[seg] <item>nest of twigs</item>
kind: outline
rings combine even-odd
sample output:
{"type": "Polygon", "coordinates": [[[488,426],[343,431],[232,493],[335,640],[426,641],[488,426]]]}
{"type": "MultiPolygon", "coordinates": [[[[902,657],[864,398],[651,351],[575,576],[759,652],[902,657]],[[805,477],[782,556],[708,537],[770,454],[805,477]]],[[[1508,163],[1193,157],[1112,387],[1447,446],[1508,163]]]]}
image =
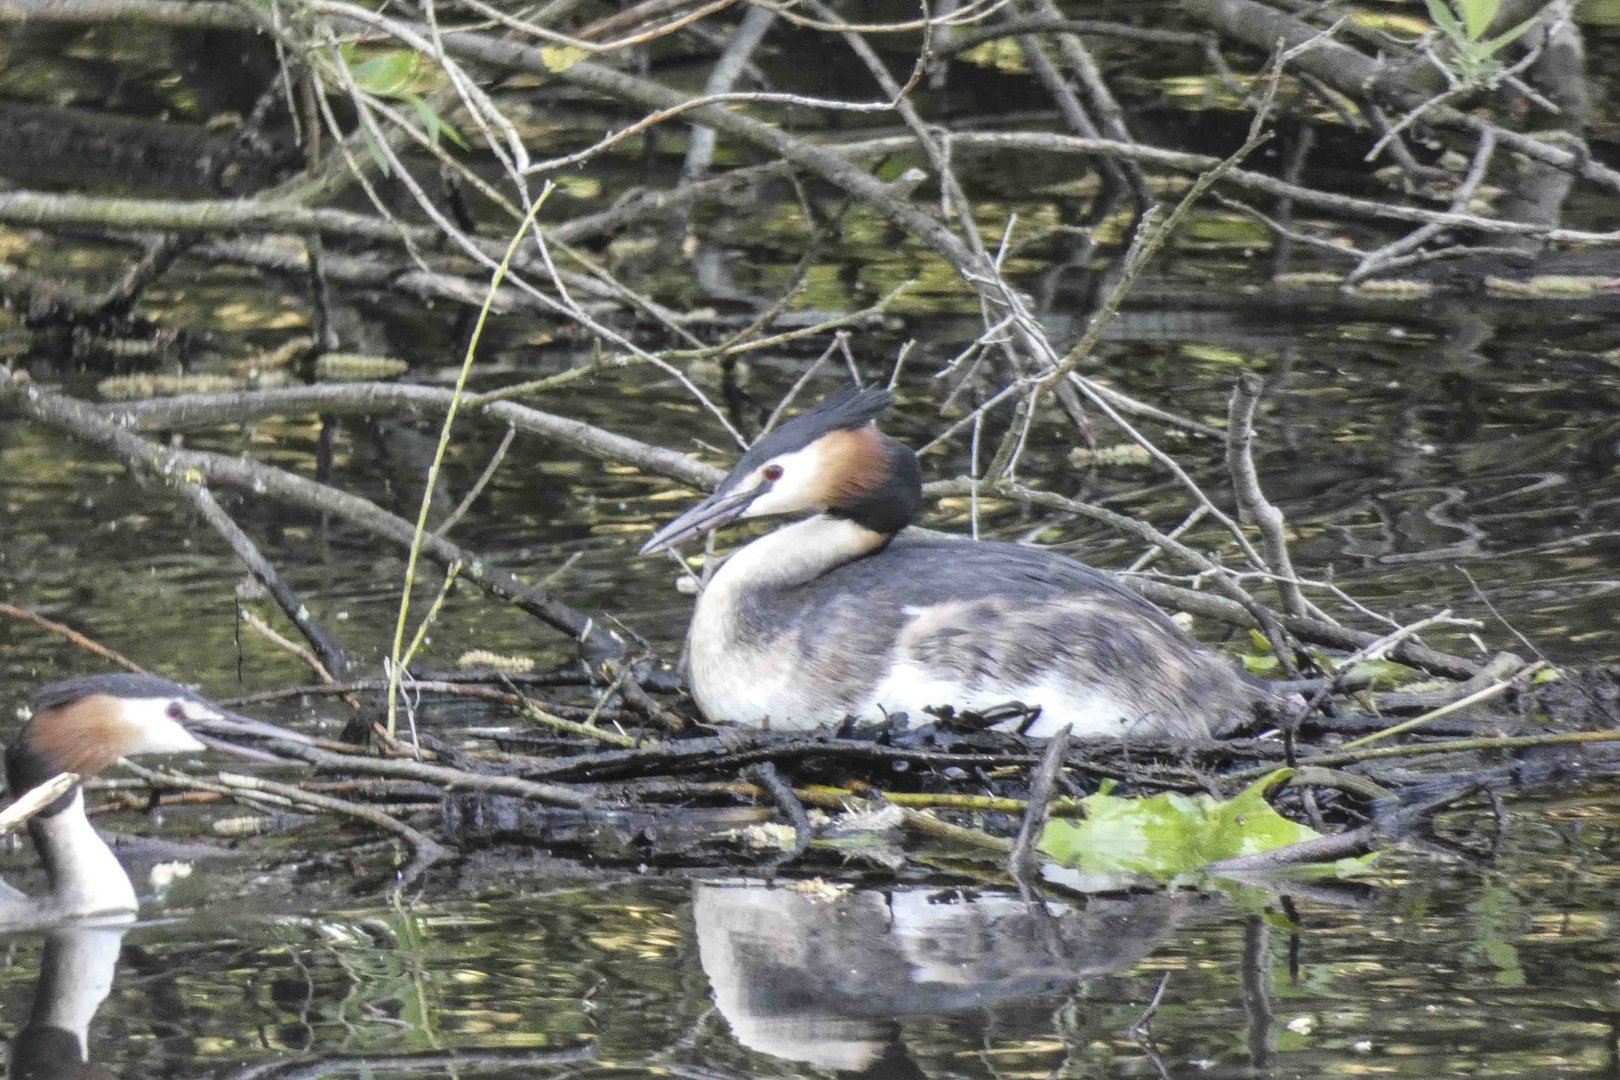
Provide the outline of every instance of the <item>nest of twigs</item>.
{"type": "Polygon", "coordinates": [[[1253,731],[1217,742],[1032,739],[988,727],[1017,717],[1016,708],[986,716],[946,715],[804,735],[706,728],[692,716],[679,732],[660,730],[631,712],[600,708],[591,720],[560,717],[587,707],[567,701],[562,676],[532,676],[523,687],[506,677],[425,680],[419,687],[415,737],[387,737],[380,723],[350,725],[370,738],[278,748],[312,767],[315,776],[297,785],[229,774],[207,777],[142,770],[154,787],[214,789],[249,805],[345,819],[397,838],[397,865],[406,883],[471,851],[524,851],[593,866],[913,877],[966,872],[978,880],[1017,879],[1034,865],[1041,823],[1056,818],[1083,819],[1089,796],[1147,797],[1168,792],[1228,799],[1263,777],[1291,770],[1270,796],[1275,810],[1322,833],[1317,839],[1209,866],[1211,872],[1253,873],[1346,858],[1408,841],[1464,859],[1488,858],[1505,824],[1504,797],[1600,781],[1618,769],[1614,674],[1601,670],[1534,685],[1535,665],[1518,665],[1517,673],[1488,681],[1489,695],[1464,684],[1447,692],[1448,703],[1386,695],[1381,704],[1406,708],[1406,717],[1368,712],[1375,699],[1342,691],[1326,695],[1300,717],[1257,717],[1253,731]],[[1479,841],[1438,847],[1429,826],[1438,811],[1481,809],[1479,841]],[[461,715],[468,700],[512,703],[529,722],[467,725],[461,715]],[[451,714],[460,726],[453,742],[439,721],[451,714]]]}

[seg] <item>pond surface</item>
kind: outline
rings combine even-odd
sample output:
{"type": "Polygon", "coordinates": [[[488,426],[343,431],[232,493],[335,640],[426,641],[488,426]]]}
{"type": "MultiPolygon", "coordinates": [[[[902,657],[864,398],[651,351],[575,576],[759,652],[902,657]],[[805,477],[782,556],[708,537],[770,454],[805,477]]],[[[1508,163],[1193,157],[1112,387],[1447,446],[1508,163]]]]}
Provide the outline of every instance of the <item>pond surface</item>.
{"type": "MultiPolygon", "coordinates": [[[[1421,852],[1387,855],[1362,895],[1193,894],[1098,898],[1041,926],[1014,897],[962,895],[950,886],[780,889],[609,875],[587,881],[495,855],[465,884],[449,873],[400,906],[381,905],[377,869],[331,861],[300,874],[203,861],[127,931],[7,938],[0,981],[0,1023],[22,1053],[42,994],[82,995],[48,1014],[87,1031],[90,1061],[124,1077],[504,1077],[1019,1076],[1617,1075],[1620,821],[1590,798],[1576,806],[1516,812],[1497,862],[1470,869],[1421,852]],[[1131,1033],[1168,973],[1149,1036],[1131,1033]]],[[[1340,583],[1398,614],[1444,604],[1488,618],[1458,565],[1548,654],[1563,664],[1614,660],[1620,649],[1611,615],[1617,571],[1610,369],[1566,358],[1535,363],[1535,349],[1481,361],[1468,372],[1478,416],[1454,426],[1439,403],[1446,374],[1407,336],[1379,375],[1341,358],[1353,346],[1299,348],[1281,395],[1262,474],[1293,520],[1304,522],[1303,565],[1340,564],[1340,583]]],[[[276,651],[244,636],[239,684],[232,591],[240,573],[171,501],[55,437],[11,426],[0,445],[2,597],[64,619],[159,670],[181,673],[220,695],[304,681],[306,674],[276,651]]],[[[462,539],[517,566],[548,567],[580,554],[561,580],[571,599],[616,612],[666,650],[677,646],[687,608],[668,571],[629,557],[649,523],[681,502],[659,481],[541,454],[511,463],[462,539]]],[[[310,522],[253,520],[295,584],[352,643],[381,652],[397,601],[398,559],[310,522]]],[[[1189,356],[1190,347],[1121,346],[1136,392],[1216,414],[1232,366],[1189,356]]],[[[531,625],[470,596],[452,601],[428,657],[448,667],[464,647],[530,652],[545,644],[531,625]]],[[[0,706],[9,714],[35,683],[86,668],[81,658],[11,622],[0,623],[0,706]]],[[[999,508],[985,518],[995,532],[1074,541],[1117,565],[1136,552],[1084,531],[999,508]]],[[[616,423],[679,446],[671,394],[616,403],[616,423]]],[[[387,500],[387,473],[357,436],[342,463],[357,486],[387,500]]],[[[1098,475],[1095,482],[1150,515],[1164,496],[1144,477],[1098,475]]],[[[314,429],[264,424],[285,459],[313,453],[314,429]]],[[[342,719],[331,702],[313,701],[276,717],[303,726],[342,719]]],[[[230,812],[217,808],[157,829],[180,840],[230,812]]],[[[448,707],[421,720],[441,736],[480,716],[448,707]]],[[[481,469],[487,438],[464,446],[465,469],[481,469]]],[[[111,827],[149,833],[154,823],[125,813],[111,827]]],[[[56,1069],[70,1044],[45,1043],[56,1069]]],[[[1511,644],[1498,625],[1483,633],[1496,646],[1511,644]]],[[[958,506],[937,518],[965,528],[958,506]]],[[[927,427],[903,413],[896,431],[927,427]]]]}
{"type": "MultiPolygon", "coordinates": [[[[143,859],[135,880],[152,893],[151,863],[178,860],[194,870],[152,897],[136,925],[0,938],[0,1033],[11,1039],[13,1077],[79,1076],[80,1049],[103,1074],[124,1077],[869,1077],[1620,1076],[1620,820],[1591,793],[1577,803],[1516,809],[1494,862],[1447,861],[1433,850],[1392,852],[1360,889],[1096,896],[1042,917],[1007,895],[869,881],[777,883],[560,870],[529,853],[486,853],[392,905],[367,858],[331,851],[304,865],[297,833],[247,865],[180,852],[143,859]]],[[[1523,649],[1492,607],[1557,665],[1620,663],[1620,486],[1620,300],[1374,299],[1272,284],[1265,233],[1239,214],[1208,207],[1134,294],[1090,375],[1196,420],[1221,418],[1235,373],[1255,369],[1270,381],[1259,458],[1262,481],[1297,533],[1295,561],[1399,620],[1446,607],[1483,621],[1482,647],[1523,649]]],[[[166,490],[134,484],[117,465],[57,435],[0,419],[0,599],[59,619],[148,666],[224,697],[307,682],[306,669],[238,625],[239,566],[166,490]]],[[[690,496],[661,480],[521,441],[454,537],[586,607],[611,613],[668,657],[677,654],[689,608],[669,563],[634,559],[636,545],[690,496]]],[[[375,671],[392,633],[403,560],[369,539],[278,508],[236,502],[231,509],[365,671],[375,671]]],[[[157,32],[111,46],[39,30],[2,73],[0,97],[98,103],[113,77],[128,111],[205,120],[228,94],[215,73],[201,102],[174,100],[172,70],[195,44],[157,32]]],[[[904,341],[916,341],[890,430],[919,445],[941,426],[934,375],[978,330],[972,304],[924,282],[885,328],[855,339],[862,376],[883,381],[904,341]]],[[[188,257],[145,300],[155,317],[272,346],[308,325],[302,286],[188,257]]],[[[633,372],[605,377],[536,404],[669,447],[728,447],[723,433],[671,381],[633,372]]],[[[334,466],[343,486],[411,515],[434,429],[352,421],[336,434],[334,466]]],[[[1055,437],[1025,464],[1029,479],[1174,528],[1188,501],[1150,465],[1076,466],[1055,437]]],[[[812,266],[809,301],[828,311],[859,306],[919,270],[920,254],[868,222],[812,266]]],[[[803,230],[779,204],[714,211],[703,236],[747,288],[768,294],[792,269],[803,230]]],[[[562,662],[567,652],[532,622],[467,590],[452,594],[423,659],[445,669],[471,647],[562,662]]],[[[459,355],[453,312],[370,295],[349,314],[384,348],[442,382],[459,355]]],[[[0,619],[0,717],[10,718],[36,684],[93,668],[91,659],[22,624],[0,619]]],[[[1140,552],[1090,526],[991,503],[980,507],[985,534],[1057,544],[1098,565],[1124,567],[1140,552]]],[[[480,386],[557,370],[577,361],[587,346],[514,319],[495,328],[480,386]]],[[[1090,309],[1104,269],[1037,248],[1022,266],[1054,329],[1071,331],[1090,309]]],[[[316,471],[319,425],[301,417],[205,433],[193,445],[254,453],[307,475],[316,471]]],[[[128,251],[0,229],[0,251],[32,267],[116,273],[128,251]]],[[[983,176],[984,208],[1036,223],[1067,220],[1072,198],[983,176]]],[[[739,376],[754,404],[768,408],[803,370],[814,350],[744,363],[739,376]]],[[[454,446],[445,485],[452,501],[476,478],[502,435],[467,424],[454,446]]],[[[197,836],[228,809],[105,818],[119,832],[197,836]]],[[[598,197],[674,175],[671,161],[618,161],[598,197]]],[[[1224,489],[1219,445],[1172,447],[1202,485],[1224,489]]],[[[344,716],[326,700],[291,705],[276,719],[332,731],[344,716]]],[[[90,397],[96,381],[59,357],[29,357],[40,373],[90,397]]],[[[444,706],[418,719],[447,738],[484,714],[444,706]]],[[[962,472],[969,450],[959,442],[924,460],[930,479],[962,472]]],[[[930,507],[928,524],[966,532],[966,501],[930,507]]],[[[1570,227],[1608,227],[1610,206],[1572,211],[1570,227]]],[[[1593,71],[1614,60],[1613,41],[1593,30],[1593,71]]],[[[840,386],[845,372],[829,364],[808,396],[840,386]]],[[[1479,849],[1490,824],[1453,823],[1479,849]]],[[[720,372],[696,370],[697,383],[715,392],[720,372]]],[[[1194,530],[1194,546],[1221,544],[1214,530],[1194,530]]]]}
{"type": "Polygon", "coordinates": [[[365,907],[327,901],[303,910],[260,897],[187,906],[184,882],[136,925],[4,938],[0,1000],[17,1076],[69,1076],[74,1034],[84,1034],[90,1061],[119,1077],[816,1077],[1322,1076],[1613,1076],[1620,1009],[1614,822],[1585,813],[1517,816],[1501,861],[1487,868],[1437,865],[1427,856],[1388,858],[1370,884],[1335,895],[1305,886],[1288,902],[1257,890],[1097,897],[1039,918],[1016,897],[939,888],[654,879],[549,880],[543,871],[518,874],[510,890],[365,907]],[[37,1054],[49,1059],[37,1072],[16,1071],[37,1054]]]}

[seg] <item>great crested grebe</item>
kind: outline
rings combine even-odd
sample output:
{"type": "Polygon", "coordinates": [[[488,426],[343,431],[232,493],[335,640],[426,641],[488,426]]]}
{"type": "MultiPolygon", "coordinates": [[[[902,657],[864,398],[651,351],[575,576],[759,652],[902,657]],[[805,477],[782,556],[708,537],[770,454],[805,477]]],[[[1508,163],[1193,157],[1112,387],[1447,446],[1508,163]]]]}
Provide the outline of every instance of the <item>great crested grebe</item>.
{"type": "Polygon", "coordinates": [[[887,391],[846,391],[768,433],[744,454],[713,495],[657,531],[641,552],[657,552],[742,519],[808,513],[812,515],[750,542],[723,562],[698,599],[688,635],[688,681],[697,705],[710,721],[798,732],[834,725],[849,715],[867,719],[903,712],[915,723],[929,707],[983,710],[1015,701],[1041,709],[1027,733],[1042,738],[1067,728],[1079,736],[1208,738],[1248,720],[1267,691],[1221,655],[1198,643],[1157,608],[1104,573],[1051,551],[908,530],[921,502],[921,473],[914,451],[874,426],[893,398],[887,391]]]}
{"type": "MultiPolygon", "coordinates": [[[[122,757],[144,754],[188,753],[213,748],[279,761],[259,750],[225,741],[230,739],[310,741],[298,733],[227,712],[177,683],[159,677],[112,673],[49,684],[34,694],[32,716],[6,748],[6,776],[14,798],[66,771],[88,779],[122,757]]],[[[130,878],[86,817],[82,788],[76,785],[27,824],[49,881],[48,893],[32,898],[0,883],[0,926],[135,912],[139,906],[130,878]]]]}

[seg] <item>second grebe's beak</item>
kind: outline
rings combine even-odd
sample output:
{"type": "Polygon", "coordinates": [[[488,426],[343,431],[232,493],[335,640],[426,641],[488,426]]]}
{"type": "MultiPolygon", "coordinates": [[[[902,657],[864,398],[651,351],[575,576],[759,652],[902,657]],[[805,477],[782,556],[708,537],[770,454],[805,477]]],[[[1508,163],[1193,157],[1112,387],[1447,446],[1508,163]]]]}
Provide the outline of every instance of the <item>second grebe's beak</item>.
{"type": "Polygon", "coordinates": [[[279,741],[307,744],[313,743],[308,736],[279,726],[221,710],[216,715],[199,718],[188,718],[185,723],[187,730],[208,748],[232,753],[259,761],[286,761],[285,757],[280,757],[254,744],[279,741]]]}
{"type": "Polygon", "coordinates": [[[768,484],[761,484],[751,488],[718,492],[688,510],[656,532],[640,550],[641,556],[669,549],[685,541],[716,530],[742,517],[752,502],[770,488],[768,484]]]}

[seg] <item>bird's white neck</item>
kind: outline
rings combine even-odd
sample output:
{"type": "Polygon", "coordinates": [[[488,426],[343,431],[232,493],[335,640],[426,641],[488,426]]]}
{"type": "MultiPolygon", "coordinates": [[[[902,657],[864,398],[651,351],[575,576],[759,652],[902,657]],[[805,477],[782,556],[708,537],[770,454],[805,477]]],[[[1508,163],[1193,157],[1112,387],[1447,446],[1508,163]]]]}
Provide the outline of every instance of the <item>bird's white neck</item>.
{"type": "Polygon", "coordinates": [[[41,914],[63,919],[98,914],[136,911],[138,904],[133,885],[119,862],[91,825],[85,813],[82,788],[75,788],[66,809],[47,817],[37,817],[28,825],[49,880],[50,893],[36,901],[41,914]]]}
{"type": "Polygon", "coordinates": [[[812,580],[834,568],[879,549],[890,538],[846,519],[822,514],[783,527],[753,541],[729,557],[716,574],[709,587],[729,589],[793,585],[812,580]]]}

